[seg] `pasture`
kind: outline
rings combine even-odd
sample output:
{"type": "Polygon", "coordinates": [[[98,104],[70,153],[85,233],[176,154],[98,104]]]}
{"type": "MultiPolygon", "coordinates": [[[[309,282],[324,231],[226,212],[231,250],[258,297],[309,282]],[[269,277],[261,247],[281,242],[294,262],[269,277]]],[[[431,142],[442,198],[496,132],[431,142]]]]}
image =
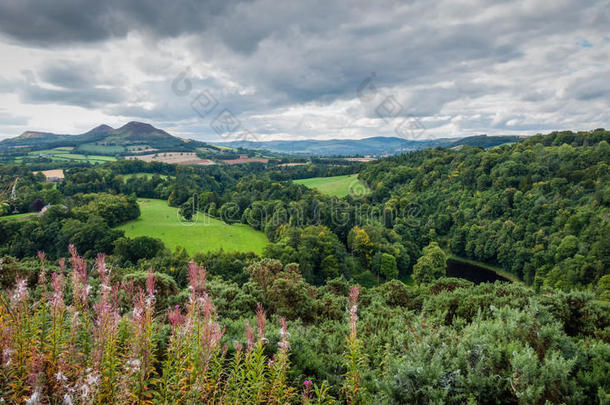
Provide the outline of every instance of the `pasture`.
{"type": "MultiPolygon", "coordinates": [[[[122,175],[125,180],[127,180],[133,178],[144,178],[148,180],[152,178],[154,175],[153,173],[137,172],[139,173],[134,173],[126,174],[122,175]]],[[[160,179],[166,180],[170,178],[173,178],[173,176],[169,176],[164,174],[159,174],[160,179]]]]}
{"type": "Polygon", "coordinates": [[[353,174],[349,175],[326,177],[317,177],[305,179],[294,180],[294,183],[304,185],[310,188],[316,189],[322,193],[331,196],[344,197],[350,194],[357,196],[367,195],[370,191],[363,181],[358,180],[358,174],[353,174]]]}
{"type": "Polygon", "coordinates": [[[228,225],[224,222],[200,213],[196,221],[190,223],[181,221],[178,217],[178,209],[167,205],[167,201],[152,199],[139,199],[141,215],[137,220],[129,222],[118,227],[129,237],[147,236],[161,239],[169,249],[173,250],[179,246],[184,247],[189,254],[200,252],[215,251],[221,249],[228,251],[254,252],[260,255],[268,242],[265,234],[243,224],[228,225]]]}
{"type": "Polygon", "coordinates": [[[24,219],[28,217],[36,215],[37,214],[33,212],[29,212],[27,213],[15,214],[0,216],[0,221],[5,220],[12,220],[10,219],[19,220],[24,219]]]}
{"type": "MultiPolygon", "coordinates": [[[[62,147],[58,148],[28,152],[27,158],[40,157],[48,158],[55,161],[71,161],[88,162],[92,164],[98,164],[110,161],[114,161],[116,160],[113,156],[91,155],[87,155],[74,152],[73,148],[62,147]]],[[[16,158],[15,161],[20,161],[24,158],[16,158]]]]}
{"type": "Polygon", "coordinates": [[[84,153],[101,154],[112,154],[112,155],[121,153],[125,151],[125,147],[120,145],[108,145],[93,143],[89,143],[87,144],[83,144],[78,147],[78,152],[84,153]]]}

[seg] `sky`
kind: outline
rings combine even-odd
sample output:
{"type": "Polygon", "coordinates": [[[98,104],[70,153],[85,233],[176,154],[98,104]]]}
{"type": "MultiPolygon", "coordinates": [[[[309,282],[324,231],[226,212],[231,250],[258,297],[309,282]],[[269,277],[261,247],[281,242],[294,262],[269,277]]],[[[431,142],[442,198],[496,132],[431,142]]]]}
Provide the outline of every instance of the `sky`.
{"type": "Polygon", "coordinates": [[[440,0],[372,1],[349,0],[251,0],[174,0],[170,3],[157,0],[55,0],[51,3],[32,0],[0,0],[0,138],[17,136],[28,129],[77,135],[103,123],[116,128],[131,120],[147,122],[178,136],[206,141],[237,140],[354,139],[375,136],[399,136],[409,139],[495,135],[527,135],[558,130],[589,130],[610,125],[610,2],[601,0],[440,0]]]}

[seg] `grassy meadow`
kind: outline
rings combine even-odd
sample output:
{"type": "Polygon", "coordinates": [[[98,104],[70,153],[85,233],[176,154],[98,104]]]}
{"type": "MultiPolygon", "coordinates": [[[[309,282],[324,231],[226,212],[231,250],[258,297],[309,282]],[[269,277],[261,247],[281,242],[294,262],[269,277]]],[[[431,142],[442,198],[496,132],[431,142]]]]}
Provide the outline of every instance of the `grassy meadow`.
{"type": "MultiPolygon", "coordinates": [[[[145,178],[148,180],[150,179],[155,175],[152,173],[138,172],[140,173],[132,173],[121,175],[125,178],[123,179],[138,178],[145,178]]],[[[173,176],[163,175],[165,174],[160,174],[159,177],[165,180],[169,178],[173,178],[173,176]]]]}
{"type": "Polygon", "coordinates": [[[328,177],[318,177],[298,180],[294,180],[294,183],[304,185],[307,187],[316,189],[322,193],[331,196],[344,197],[351,193],[355,195],[359,195],[368,194],[369,190],[364,183],[358,180],[358,174],[353,174],[351,175],[347,175],[328,177]]]}
{"type": "Polygon", "coordinates": [[[78,151],[83,153],[102,154],[114,154],[121,153],[125,151],[125,147],[120,145],[100,145],[93,143],[85,144],[79,146],[78,151]]]}
{"type": "MultiPolygon", "coordinates": [[[[58,148],[29,152],[26,157],[36,157],[40,156],[49,158],[55,161],[86,161],[92,164],[99,164],[116,160],[117,159],[111,156],[95,155],[86,155],[74,152],[73,148],[69,147],[60,147],[58,148]]],[[[24,159],[19,157],[14,160],[18,163],[24,159]]]]}
{"type": "Polygon", "coordinates": [[[21,219],[34,215],[36,215],[37,214],[33,212],[29,212],[27,213],[15,214],[0,216],[0,220],[20,219],[21,219]]]}
{"type": "Polygon", "coordinates": [[[190,255],[200,251],[204,252],[222,249],[230,251],[254,252],[260,255],[268,241],[265,234],[243,224],[229,225],[222,221],[207,216],[200,213],[196,222],[190,223],[181,222],[178,218],[177,208],[169,207],[166,201],[151,199],[138,199],[142,215],[138,219],[122,225],[117,228],[125,231],[125,235],[129,237],[148,236],[161,239],[169,249],[173,250],[178,246],[184,247],[190,255]]]}

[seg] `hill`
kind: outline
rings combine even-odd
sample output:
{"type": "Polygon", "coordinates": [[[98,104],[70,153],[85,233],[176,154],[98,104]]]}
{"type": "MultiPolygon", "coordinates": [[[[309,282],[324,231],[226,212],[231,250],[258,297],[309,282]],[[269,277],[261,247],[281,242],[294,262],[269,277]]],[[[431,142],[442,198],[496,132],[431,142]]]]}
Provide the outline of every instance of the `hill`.
{"type": "Polygon", "coordinates": [[[445,138],[424,140],[411,140],[395,137],[375,137],[353,140],[340,140],[336,139],[328,140],[267,141],[262,142],[242,141],[216,143],[221,146],[240,147],[251,149],[261,149],[273,152],[297,155],[340,156],[368,155],[375,156],[393,155],[406,152],[438,147],[457,147],[462,145],[477,146],[486,148],[519,141],[522,137],[516,136],[495,136],[479,135],[458,139],[445,138]]]}
{"type": "Polygon", "coordinates": [[[119,128],[115,129],[107,125],[100,125],[84,133],[75,135],[59,134],[35,131],[27,131],[17,137],[4,140],[0,142],[0,151],[28,150],[32,151],[62,147],[73,147],[75,152],[99,154],[104,155],[116,155],[158,151],[174,151],[179,152],[194,151],[198,148],[216,149],[214,147],[202,142],[176,137],[147,123],[132,121],[119,128]]]}
{"type": "Polygon", "coordinates": [[[610,179],[607,168],[610,163],[610,131],[598,130],[575,133],[567,131],[532,137],[504,148],[487,150],[465,147],[460,150],[432,149],[391,157],[367,164],[358,176],[372,189],[369,198],[374,202],[383,202],[393,207],[411,203],[415,210],[397,208],[392,219],[406,235],[419,235],[412,238],[423,246],[431,235],[455,255],[497,266],[512,273],[529,284],[556,288],[583,287],[596,282],[609,272],[610,196],[610,179]]]}
{"type": "Polygon", "coordinates": [[[395,137],[374,137],[362,139],[326,140],[266,141],[261,142],[243,141],[219,142],[217,146],[198,141],[176,137],[147,123],[132,121],[117,129],[102,124],[84,133],[74,135],[35,131],[27,131],[16,137],[0,141],[0,152],[10,152],[35,151],[71,147],[74,153],[112,156],[164,152],[199,152],[202,158],[214,158],[226,153],[227,148],[239,148],[253,150],[262,150],[273,153],[307,156],[384,156],[437,147],[451,148],[466,145],[487,148],[518,141],[522,138],[515,136],[494,136],[480,135],[458,139],[448,138],[421,140],[412,140],[395,137]]]}

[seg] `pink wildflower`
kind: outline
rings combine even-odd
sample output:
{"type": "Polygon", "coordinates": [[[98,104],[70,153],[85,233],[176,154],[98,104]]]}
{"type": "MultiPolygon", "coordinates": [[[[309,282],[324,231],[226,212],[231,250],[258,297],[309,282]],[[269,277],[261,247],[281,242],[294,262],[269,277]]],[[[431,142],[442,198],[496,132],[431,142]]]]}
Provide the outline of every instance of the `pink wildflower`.
{"type": "Polygon", "coordinates": [[[256,316],[257,328],[257,332],[259,340],[263,341],[265,339],[264,334],[265,336],[266,313],[263,309],[261,302],[257,303],[256,316]]]}
{"type": "Polygon", "coordinates": [[[313,386],[313,382],[310,380],[305,380],[304,383],[304,390],[303,395],[305,399],[311,399],[313,396],[313,391],[312,393],[313,386]]]}
{"type": "Polygon", "coordinates": [[[46,287],[46,277],[45,260],[45,256],[44,252],[38,251],[37,254],[41,262],[41,270],[39,276],[38,282],[40,286],[46,287]]]}
{"type": "Polygon", "coordinates": [[[356,323],[358,318],[357,313],[357,303],[360,287],[358,286],[352,286],[350,289],[349,299],[350,305],[350,337],[355,338],[356,336],[356,323]]]}
{"type": "Polygon", "coordinates": [[[147,275],[146,286],[147,293],[149,297],[154,297],[155,293],[156,292],[154,287],[155,285],[155,279],[154,274],[151,267],[148,271],[147,275]]]}
{"type": "Polygon", "coordinates": [[[246,322],[245,333],[247,341],[247,349],[249,353],[253,348],[254,344],[254,334],[251,326],[249,322],[246,322]]]}
{"type": "Polygon", "coordinates": [[[198,298],[204,296],[205,292],[206,278],[206,270],[198,265],[192,260],[188,263],[189,271],[189,282],[194,298],[198,298]]]}
{"type": "Polygon", "coordinates": [[[175,327],[182,325],[185,321],[185,316],[181,313],[179,305],[176,305],[173,310],[168,311],[168,319],[171,325],[175,327]]]}
{"type": "Polygon", "coordinates": [[[27,284],[27,279],[19,279],[16,284],[16,286],[12,294],[11,298],[14,305],[19,304],[28,299],[29,295],[27,284]]]}
{"type": "Polygon", "coordinates": [[[53,292],[50,302],[52,309],[56,311],[62,308],[64,304],[63,296],[64,292],[63,274],[58,274],[54,272],[51,277],[51,284],[53,292]]]}
{"type": "Polygon", "coordinates": [[[281,318],[280,322],[281,324],[280,334],[281,338],[280,342],[278,342],[278,347],[280,347],[280,349],[285,351],[289,349],[290,345],[288,341],[288,337],[291,335],[287,332],[287,324],[285,318],[281,318]]]}

